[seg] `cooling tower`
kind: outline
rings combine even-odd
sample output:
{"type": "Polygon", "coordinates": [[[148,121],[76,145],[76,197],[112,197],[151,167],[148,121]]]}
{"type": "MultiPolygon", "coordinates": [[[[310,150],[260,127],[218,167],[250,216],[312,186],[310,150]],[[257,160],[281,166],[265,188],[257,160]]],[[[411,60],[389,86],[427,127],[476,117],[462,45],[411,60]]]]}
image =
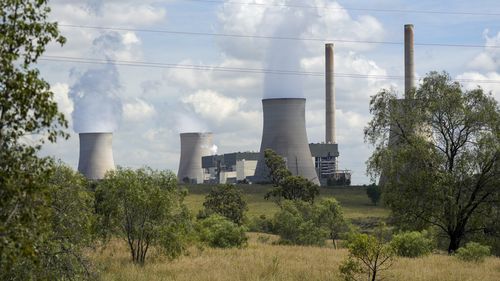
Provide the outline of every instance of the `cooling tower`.
{"type": "Polygon", "coordinates": [[[288,168],[292,174],[302,176],[310,180],[319,185],[319,181],[313,163],[307,137],[305,121],[305,104],[306,100],[302,98],[274,98],[272,99],[263,99],[263,132],[259,158],[256,169],[253,181],[258,182],[263,182],[268,181],[268,170],[264,160],[264,151],[267,149],[272,149],[285,158],[288,168]]]}
{"type": "Polygon", "coordinates": [[[195,132],[191,133],[180,133],[181,148],[180,163],[179,162],[178,178],[179,182],[198,183],[203,183],[204,175],[202,167],[202,157],[211,155],[212,141],[212,133],[204,133],[195,132]]]}
{"type": "Polygon", "coordinates": [[[78,167],[79,172],[89,179],[103,179],[106,172],[115,169],[112,150],[112,133],[79,133],[80,147],[80,151],[78,167]]]}

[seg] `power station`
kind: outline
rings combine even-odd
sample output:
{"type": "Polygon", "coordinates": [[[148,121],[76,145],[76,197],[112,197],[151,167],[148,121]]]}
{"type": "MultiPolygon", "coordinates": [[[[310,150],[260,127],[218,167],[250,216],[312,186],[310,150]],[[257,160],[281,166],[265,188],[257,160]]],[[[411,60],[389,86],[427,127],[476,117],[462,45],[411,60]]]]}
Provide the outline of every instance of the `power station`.
{"type": "Polygon", "coordinates": [[[112,133],[79,133],[80,148],[78,170],[79,172],[89,179],[98,180],[103,179],[107,171],[115,170],[112,148],[112,133]]]}
{"type": "MultiPolygon", "coordinates": [[[[263,116],[263,126],[261,144],[259,152],[237,152],[220,155],[216,155],[211,151],[213,146],[213,134],[208,132],[189,132],[180,134],[180,145],[181,149],[178,173],[178,182],[193,184],[209,183],[268,182],[269,172],[264,160],[264,150],[272,149],[284,158],[287,167],[292,174],[302,176],[319,185],[349,185],[351,178],[351,170],[340,170],[338,162],[339,148],[336,141],[334,55],[334,44],[325,44],[325,141],[320,143],[309,143],[306,128],[305,112],[306,98],[271,98],[262,100],[263,116]]],[[[90,179],[102,179],[107,171],[115,169],[112,150],[112,133],[80,133],[80,151],[78,167],[78,171],[90,179]]],[[[405,71],[405,98],[399,101],[411,100],[415,82],[415,78],[413,25],[404,25],[405,49],[404,53],[405,71]]],[[[391,132],[389,139],[389,145],[397,145],[397,136],[391,132]]],[[[379,184],[383,184],[385,175],[381,175],[379,184]]]]}

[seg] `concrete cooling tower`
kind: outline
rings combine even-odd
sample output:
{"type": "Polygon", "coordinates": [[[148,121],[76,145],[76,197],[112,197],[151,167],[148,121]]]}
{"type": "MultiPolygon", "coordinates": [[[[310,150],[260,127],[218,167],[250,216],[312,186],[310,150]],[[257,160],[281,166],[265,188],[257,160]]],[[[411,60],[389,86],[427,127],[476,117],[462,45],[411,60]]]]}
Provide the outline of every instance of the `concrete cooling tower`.
{"type": "Polygon", "coordinates": [[[186,182],[198,184],[199,183],[203,183],[204,177],[203,178],[202,157],[211,155],[213,133],[204,133],[195,132],[191,133],[180,133],[181,151],[178,173],[178,178],[179,182],[186,182]]]}
{"type": "Polygon", "coordinates": [[[305,104],[306,100],[302,98],[275,98],[271,99],[263,99],[263,132],[259,158],[253,180],[255,182],[263,182],[268,181],[268,170],[264,160],[264,153],[265,149],[272,149],[285,158],[288,168],[293,175],[300,175],[310,180],[319,185],[319,181],[315,170],[307,137],[305,121],[305,104]]]}
{"type": "Polygon", "coordinates": [[[115,169],[112,150],[112,133],[79,133],[80,147],[80,151],[78,167],[79,172],[89,179],[103,179],[106,172],[115,169]]]}

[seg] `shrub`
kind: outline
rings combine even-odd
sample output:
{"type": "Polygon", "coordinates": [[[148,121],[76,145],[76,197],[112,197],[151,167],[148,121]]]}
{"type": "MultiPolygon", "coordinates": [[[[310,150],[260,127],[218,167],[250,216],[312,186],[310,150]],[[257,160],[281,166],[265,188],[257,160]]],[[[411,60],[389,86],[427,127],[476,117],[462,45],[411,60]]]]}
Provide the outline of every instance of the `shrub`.
{"type": "Polygon", "coordinates": [[[370,199],[374,205],[377,205],[380,200],[381,196],[381,190],[380,186],[373,184],[369,186],[368,187],[366,191],[367,195],[370,199]]]}
{"type": "Polygon", "coordinates": [[[341,263],[339,267],[340,273],[344,280],[348,281],[359,280],[366,280],[366,275],[370,281],[381,280],[380,275],[381,271],[387,270],[392,264],[394,256],[394,252],[391,246],[385,242],[385,233],[380,229],[375,236],[371,235],[354,233],[355,234],[350,235],[348,243],[349,257],[341,263]]]}
{"type": "Polygon", "coordinates": [[[461,260],[468,262],[480,262],[484,261],[485,257],[486,257],[490,255],[490,247],[482,245],[478,243],[474,242],[470,242],[465,245],[465,247],[459,248],[456,252],[455,256],[461,260]]]}
{"type": "Polygon", "coordinates": [[[211,247],[220,248],[228,248],[237,247],[241,248],[247,246],[247,238],[245,233],[247,229],[243,226],[239,226],[233,222],[222,216],[217,214],[213,214],[207,218],[200,221],[199,220],[198,229],[201,241],[211,247]]]}
{"type": "Polygon", "coordinates": [[[327,231],[318,225],[317,220],[317,206],[309,204],[303,201],[284,201],[281,210],[275,214],[274,223],[275,233],[279,235],[281,244],[310,245],[316,245],[320,246],[324,245],[327,235],[327,231]]]}
{"type": "Polygon", "coordinates": [[[205,209],[200,211],[199,218],[207,217],[215,213],[225,217],[237,224],[242,225],[245,218],[245,211],[247,211],[247,203],[243,198],[241,190],[236,188],[234,185],[227,184],[214,187],[205,198],[203,205],[205,209]]]}
{"type": "Polygon", "coordinates": [[[253,217],[248,224],[249,231],[256,232],[269,233],[273,233],[274,229],[273,220],[268,218],[264,215],[260,215],[259,217],[253,217]]]}
{"type": "Polygon", "coordinates": [[[413,232],[404,232],[394,235],[394,236],[391,242],[391,245],[398,256],[409,257],[413,258],[427,255],[431,253],[433,246],[433,240],[425,236],[428,234],[425,232],[411,231],[413,232]]]}

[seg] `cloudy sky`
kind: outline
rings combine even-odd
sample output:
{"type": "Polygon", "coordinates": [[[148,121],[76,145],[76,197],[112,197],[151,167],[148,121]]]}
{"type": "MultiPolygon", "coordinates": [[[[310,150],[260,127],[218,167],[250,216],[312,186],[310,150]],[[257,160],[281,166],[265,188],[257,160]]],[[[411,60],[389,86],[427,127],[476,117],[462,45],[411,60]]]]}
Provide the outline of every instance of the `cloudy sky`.
{"type": "Polygon", "coordinates": [[[403,25],[411,22],[415,27],[415,58],[417,76],[421,77],[433,70],[445,70],[467,87],[481,86],[500,100],[500,4],[497,0],[448,0],[444,1],[362,0],[337,1],[327,0],[141,0],[51,0],[52,19],[59,22],[62,34],[68,39],[64,47],[51,45],[39,65],[43,76],[51,84],[61,111],[70,119],[71,139],[45,146],[42,153],[56,157],[76,168],[78,160],[78,132],[99,131],[114,131],[113,150],[116,165],[133,167],[147,166],[177,171],[180,151],[179,132],[212,131],[220,153],[259,150],[262,131],[261,98],[266,97],[305,97],[307,101],[307,130],[310,143],[324,141],[324,79],[321,74],[324,69],[324,43],[335,42],[335,69],[337,73],[350,75],[336,78],[337,107],[337,139],[339,143],[341,168],[353,170],[353,184],[363,184],[371,182],[365,173],[365,163],[371,152],[371,147],[364,143],[362,130],[370,118],[368,110],[369,98],[382,88],[395,87],[401,94],[403,82],[403,25]]]}

